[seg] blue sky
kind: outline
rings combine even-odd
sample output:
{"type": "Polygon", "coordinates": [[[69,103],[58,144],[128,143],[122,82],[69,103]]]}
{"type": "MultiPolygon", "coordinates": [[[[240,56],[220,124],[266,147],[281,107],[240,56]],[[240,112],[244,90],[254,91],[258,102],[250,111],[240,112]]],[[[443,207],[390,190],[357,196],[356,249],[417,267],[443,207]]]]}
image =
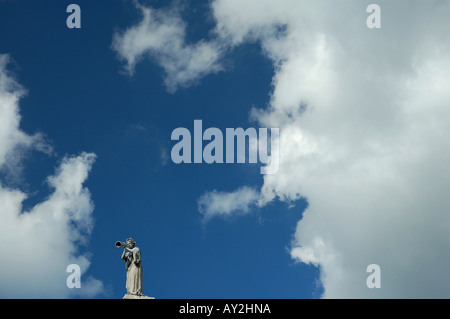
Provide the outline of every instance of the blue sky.
{"type": "MultiPolygon", "coordinates": [[[[139,14],[130,3],[114,1],[106,6],[102,2],[78,1],[82,11],[82,29],[76,30],[68,29],[65,24],[67,2],[50,3],[46,1],[16,1],[1,4],[1,51],[10,55],[14,62],[10,65],[19,81],[29,92],[20,103],[21,127],[25,132],[44,132],[54,149],[52,156],[36,152],[29,154],[23,159],[24,171],[19,187],[32,195],[23,204],[30,207],[46,198],[50,192],[44,181],[66,154],[78,154],[83,151],[94,152],[98,157],[84,186],[89,188],[95,207],[94,214],[95,224],[88,244],[80,250],[92,252],[91,265],[84,276],[93,276],[105,284],[107,293],[98,297],[118,298],[124,295],[125,273],[120,250],[114,247],[114,242],[132,236],[143,251],[145,293],[161,298],[309,298],[317,295],[317,272],[313,267],[295,264],[287,251],[295,225],[305,205],[301,202],[291,210],[284,204],[277,204],[241,219],[228,221],[214,220],[203,226],[196,202],[206,189],[232,190],[246,180],[257,186],[263,181],[257,164],[178,165],[160,157],[164,149],[170,157],[170,149],[175,143],[170,140],[171,131],[179,126],[193,130],[194,119],[202,119],[205,127],[250,127],[248,112],[253,105],[263,106],[267,104],[273,69],[256,44],[245,46],[230,54],[230,69],[219,76],[209,75],[194,86],[169,94],[162,81],[162,70],[150,61],[143,62],[135,76],[131,77],[120,73],[122,66],[111,46],[113,31],[137,19],[139,14]]],[[[208,33],[208,25],[197,22],[191,38],[208,33]]],[[[196,9],[200,17],[208,15],[203,6],[196,9]]]]}
{"type": "MultiPolygon", "coordinates": [[[[9,62],[2,66],[2,78],[20,85],[27,93],[21,95],[5,84],[1,94],[20,96],[17,106],[21,125],[10,130],[33,137],[10,147],[3,139],[6,158],[0,162],[0,191],[4,192],[2,239],[21,243],[33,253],[16,257],[28,266],[0,279],[0,297],[97,298],[121,298],[125,293],[125,267],[114,241],[133,237],[142,251],[145,294],[159,298],[204,298],[449,297],[449,289],[433,272],[422,271],[440,263],[439,269],[446,270],[449,237],[443,225],[448,225],[448,170],[443,168],[449,156],[443,136],[449,127],[448,92],[440,86],[448,76],[448,21],[443,13],[450,11],[448,3],[414,4],[405,14],[402,5],[381,1],[383,28],[375,30],[366,27],[368,1],[320,6],[310,1],[285,2],[219,1],[198,2],[136,1],[11,1],[0,1],[0,51],[9,62]],[[278,127],[281,133],[280,171],[270,176],[260,174],[261,164],[174,164],[170,158],[172,130],[184,126],[192,132],[195,119],[201,119],[205,128],[278,127]],[[8,224],[8,204],[15,190],[25,195],[17,214],[39,218],[42,207],[50,207],[56,220],[59,213],[70,217],[65,224],[47,222],[48,230],[26,232],[25,221],[8,224]],[[67,264],[82,261],[82,288],[69,290],[65,285],[67,264]],[[380,264],[384,280],[381,290],[366,288],[367,264],[380,264]],[[68,29],[66,7],[73,2],[81,7],[81,29],[68,29]],[[75,188],[63,196],[74,196],[73,203],[59,211],[52,193],[70,184],[75,188]],[[204,194],[222,194],[204,205],[212,210],[212,217],[205,224],[199,202],[204,194]],[[226,194],[242,195],[245,189],[253,190],[250,199],[235,207],[227,201],[226,194]],[[25,271],[27,280],[23,290],[14,286],[25,271]],[[217,202],[231,205],[229,211],[211,208],[217,202]],[[151,13],[149,21],[143,20],[144,9],[151,13]],[[48,176],[62,176],[54,182],[48,182],[48,176]],[[96,155],[91,163],[83,152],[96,155]],[[45,268],[49,264],[55,264],[50,273],[45,268]],[[419,243],[424,247],[406,249],[419,243]]],[[[12,264],[5,257],[0,267],[12,264]]]]}

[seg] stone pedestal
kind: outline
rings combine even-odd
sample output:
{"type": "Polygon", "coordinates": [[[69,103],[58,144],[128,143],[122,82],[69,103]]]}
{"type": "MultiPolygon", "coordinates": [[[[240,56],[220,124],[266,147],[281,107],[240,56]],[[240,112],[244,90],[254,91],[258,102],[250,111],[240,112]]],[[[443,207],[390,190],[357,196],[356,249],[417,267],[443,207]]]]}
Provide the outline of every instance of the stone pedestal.
{"type": "Polygon", "coordinates": [[[124,299],[155,299],[154,297],[142,296],[135,295],[125,294],[123,298],[124,299]]]}

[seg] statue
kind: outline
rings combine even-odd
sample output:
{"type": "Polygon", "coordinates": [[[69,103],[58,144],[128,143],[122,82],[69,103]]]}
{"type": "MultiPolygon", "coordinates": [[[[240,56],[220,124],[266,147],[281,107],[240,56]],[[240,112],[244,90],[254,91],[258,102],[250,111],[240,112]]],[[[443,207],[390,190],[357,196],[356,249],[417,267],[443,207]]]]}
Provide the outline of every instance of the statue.
{"type": "Polygon", "coordinates": [[[132,238],[128,238],[125,243],[121,242],[116,242],[116,247],[124,246],[124,250],[121,258],[126,262],[126,269],[127,273],[126,278],[126,285],[127,295],[139,296],[143,296],[143,271],[141,257],[141,252],[139,248],[135,246],[136,244],[132,238]]]}

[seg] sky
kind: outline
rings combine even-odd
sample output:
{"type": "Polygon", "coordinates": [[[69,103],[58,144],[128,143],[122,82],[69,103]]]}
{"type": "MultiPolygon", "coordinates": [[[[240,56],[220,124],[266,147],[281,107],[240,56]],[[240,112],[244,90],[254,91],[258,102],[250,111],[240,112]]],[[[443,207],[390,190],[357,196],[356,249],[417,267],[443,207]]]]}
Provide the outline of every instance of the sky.
{"type": "MultiPolygon", "coordinates": [[[[142,252],[145,294],[161,299],[182,298],[253,298],[294,299],[341,298],[450,298],[450,235],[449,192],[450,68],[450,1],[357,1],[257,0],[165,1],[138,0],[90,1],[0,0],[0,243],[0,298],[122,298],[125,293],[126,269],[116,242],[132,237],[142,252]],[[207,163],[204,154],[201,163],[194,163],[196,120],[201,120],[203,132],[222,131],[223,138],[214,151],[225,150],[227,128],[279,129],[279,139],[270,139],[271,162],[250,163],[248,155],[242,163],[207,163]],[[181,140],[172,136],[177,127],[190,132],[192,163],[174,161],[173,151],[181,140]],[[68,265],[80,265],[82,288],[68,288],[68,265]],[[68,28],[69,4],[80,6],[80,28],[68,28]],[[368,265],[378,265],[379,288],[368,287],[368,265]],[[379,6],[378,27],[369,27],[373,12],[366,9],[372,2],[379,6]],[[265,175],[261,171],[275,162],[277,169],[265,175]]],[[[248,150],[261,146],[248,141],[248,150]]],[[[203,147],[213,144],[204,136],[203,147]]]]}

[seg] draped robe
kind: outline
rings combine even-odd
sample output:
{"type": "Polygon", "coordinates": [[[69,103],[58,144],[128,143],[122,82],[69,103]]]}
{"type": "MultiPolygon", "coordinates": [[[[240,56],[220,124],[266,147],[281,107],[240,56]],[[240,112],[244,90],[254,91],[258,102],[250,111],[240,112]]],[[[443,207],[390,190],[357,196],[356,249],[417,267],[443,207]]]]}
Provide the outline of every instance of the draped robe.
{"type": "Polygon", "coordinates": [[[126,261],[126,268],[127,272],[126,277],[126,289],[128,294],[137,295],[143,295],[143,272],[141,258],[141,253],[139,248],[135,247],[130,250],[128,247],[123,259],[126,261]]]}

